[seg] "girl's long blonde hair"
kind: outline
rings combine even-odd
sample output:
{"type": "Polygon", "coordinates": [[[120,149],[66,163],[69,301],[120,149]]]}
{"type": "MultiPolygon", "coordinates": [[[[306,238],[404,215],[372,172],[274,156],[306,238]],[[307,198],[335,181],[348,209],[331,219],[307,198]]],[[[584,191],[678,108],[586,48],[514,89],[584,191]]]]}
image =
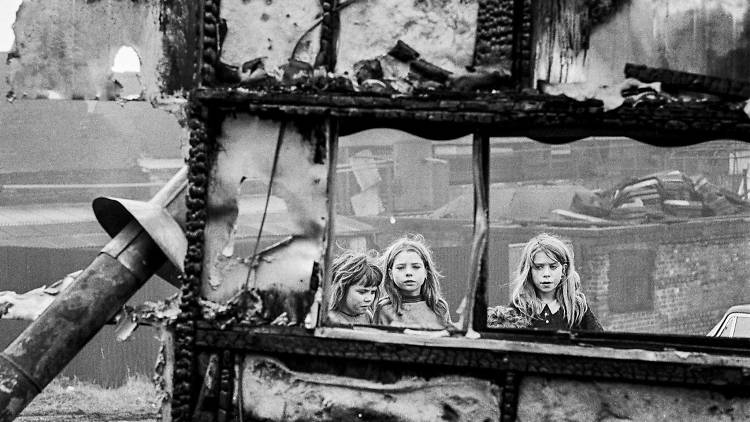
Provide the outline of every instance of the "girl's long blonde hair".
{"type": "Polygon", "coordinates": [[[512,282],[513,288],[511,298],[512,305],[527,316],[532,317],[539,315],[545,306],[538,296],[533,283],[531,268],[534,255],[539,252],[543,252],[548,257],[556,261],[563,266],[562,280],[555,291],[555,297],[561,305],[565,319],[570,327],[580,323],[587,308],[587,304],[585,296],[581,289],[580,277],[575,268],[573,251],[559,238],[546,233],[541,233],[528,241],[523,248],[522,256],[517,268],[516,275],[512,282]]]}
{"type": "Polygon", "coordinates": [[[443,298],[439,280],[442,276],[435,266],[431,251],[422,235],[407,235],[396,240],[388,246],[381,256],[381,266],[384,276],[384,289],[388,297],[382,300],[390,299],[396,313],[401,315],[402,297],[390,274],[395,259],[398,254],[405,251],[411,251],[417,253],[420,257],[426,270],[426,278],[420,292],[429,308],[440,318],[447,322],[449,318],[448,304],[443,298]]]}
{"type": "MultiPolygon", "coordinates": [[[[340,311],[342,303],[346,300],[346,296],[350,287],[361,282],[366,287],[379,287],[383,278],[382,272],[377,264],[377,254],[374,250],[365,253],[350,251],[344,251],[342,254],[335,258],[331,266],[332,279],[331,284],[331,296],[329,304],[329,311],[340,311]]],[[[378,290],[373,301],[373,305],[378,302],[378,290]]]]}

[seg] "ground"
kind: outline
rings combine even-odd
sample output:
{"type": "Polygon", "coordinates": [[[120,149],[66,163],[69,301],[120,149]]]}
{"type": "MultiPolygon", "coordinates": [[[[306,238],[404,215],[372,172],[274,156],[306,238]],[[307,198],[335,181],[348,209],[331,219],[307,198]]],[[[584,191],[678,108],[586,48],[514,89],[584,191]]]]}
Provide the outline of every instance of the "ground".
{"type": "Polygon", "coordinates": [[[140,377],[131,378],[123,386],[115,388],[104,388],[90,383],[86,383],[73,379],[58,377],[41,392],[14,421],[21,422],[158,422],[159,399],[156,389],[150,380],[140,377]]]}

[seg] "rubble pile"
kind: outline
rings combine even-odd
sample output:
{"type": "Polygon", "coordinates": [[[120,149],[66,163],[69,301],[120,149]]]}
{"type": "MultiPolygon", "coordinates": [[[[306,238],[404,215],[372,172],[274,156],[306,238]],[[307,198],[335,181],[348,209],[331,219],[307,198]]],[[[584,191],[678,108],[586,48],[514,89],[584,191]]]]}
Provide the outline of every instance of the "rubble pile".
{"type": "Polygon", "coordinates": [[[256,91],[290,92],[307,93],[323,92],[366,93],[370,95],[409,95],[435,91],[472,92],[511,88],[512,82],[509,72],[503,69],[490,71],[471,68],[459,75],[434,64],[424,59],[419,52],[399,39],[394,46],[386,54],[356,62],[350,72],[336,73],[328,72],[321,67],[315,68],[310,63],[296,59],[290,59],[288,63],[273,69],[266,69],[264,58],[256,58],[246,61],[240,66],[234,66],[219,62],[218,76],[220,83],[256,91]]]}
{"type": "Polygon", "coordinates": [[[692,218],[750,213],[750,202],[738,194],[713,184],[701,175],[690,177],[679,171],[666,171],[624,181],[613,188],[603,192],[581,191],[576,193],[571,204],[571,210],[583,216],[590,216],[595,218],[639,223],[680,218],[692,218]]]}

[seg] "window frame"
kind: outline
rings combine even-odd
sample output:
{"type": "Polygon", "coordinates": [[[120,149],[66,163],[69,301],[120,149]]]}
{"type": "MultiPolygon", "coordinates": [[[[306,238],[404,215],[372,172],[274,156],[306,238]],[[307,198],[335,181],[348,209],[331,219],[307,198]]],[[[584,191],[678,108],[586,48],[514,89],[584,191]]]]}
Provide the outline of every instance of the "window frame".
{"type": "MultiPolygon", "coordinates": [[[[750,385],[750,349],[748,340],[703,338],[692,336],[660,336],[626,333],[597,333],[516,329],[487,329],[486,322],[487,257],[489,241],[489,136],[527,136],[544,143],[565,143],[586,137],[638,134],[639,141],[657,145],[678,144],[718,138],[715,133],[698,132],[687,142],[684,134],[653,120],[650,127],[620,127],[607,124],[600,105],[585,101],[569,104],[560,101],[547,108],[543,99],[512,95],[508,99],[514,104],[512,108],[477,106],[477,101],[460,104],[459,110],[432,103],[410,109],[409,99],[382,100],[362,105],[352,96],[346,98],[347,106],[339,106],[334,95],[329,98],[307,98],[303,95],[248,95],[236,92],[207,89],[197,94],[196,100],[278,118],[316,115],[323,117],[328,128],[329,182],[335,181],[335,148],[338,134],[379,127],[411,131],[421,124],[422,136],[435,140],[456,138],[469,133],[473,134],[472,155],[475,205],[471,273],[467,278],[469,293],[462,330],[448,337],[411,335],[402,329],[359,330],[325,325],[326,294],[320,299],[319,316],[312,328],[264,326],[219,330],[202,321],[196,322],[195,347],[206,352],[219,349],[324,358],[333,365],[353,359],[377,365],[395,363],[413,366],[478,372],[502,385],[502,418],[514,420],[521,377],[537,375],[641,383],[653,383],[711,388],[720,385],[730,387],[750,385]],[[567,107],[574,111],[556,113],[567,107]],[[588,113],[597,107],[601,113],[588,113]],[[557,118],[558,124],[547,124],[557,118]]],[[[523,26],[520,18],[514,20],[513,49],[513,80],[522,82],[529,76],[522,73],[525,50],[521,39],[523,26]]],[[[334,225],[331,200],[323,270],[323,286],[327,281],[333,243],[334,225]]],[[[323,61],[330,70],[335,63],[335,31],[329,29],[325,43],[332,49],[323,52],[323,61]]],[[[200,56],[199,66],[210,89],[216,62],[205,63],[203,58],[216,59],[214,55],[200,56]]],[[[335,28],[338,13],[326,13],[322,18],[323,25],[330,29],[335,28]]],[[[526,0],[514,0],[514,14],[522,18],[526,0]]],[[[738,128],[729,126],[720,135],[737,133],[738,128]]]]}

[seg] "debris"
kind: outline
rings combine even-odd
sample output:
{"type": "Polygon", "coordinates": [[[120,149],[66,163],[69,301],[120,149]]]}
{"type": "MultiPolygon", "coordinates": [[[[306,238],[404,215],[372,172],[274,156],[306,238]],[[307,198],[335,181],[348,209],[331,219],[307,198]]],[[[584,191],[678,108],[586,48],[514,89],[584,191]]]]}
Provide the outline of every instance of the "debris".
{"type": "Polygon", "coordinates": [[[684,72],[662,68],[654,68],[642,65],[627,63],[624,70],[625,76],[629,78],[635,78],[644,82],[654,82],[661,83],[663,90],[675,95],[684,92],[694,92],[714,95],[726,100],[742,100],[750,98],[750,81],[745,81],[709,76],[701,74],[684,72]]]}
{"type": "Polygon", "coordinates": [[[625,221],[636,223],[663,220],[671,218],[694,218],[711,216],[730,215],[750,212],[750,202],[731,191],[712,184],[702,175],[690,177],[679,171],[664,171],[639,178],[627,179],[608,192],[577,192],[571,204],[571,211],[554,209],[554,213],[573,220],[588,220],[592,222],[625,221]]]}
{"type": "Polygon", "coordinates": [[[69,274],[49,286],[42,286],[24,293],[19,294],[11,291],[0,291],[0,318],[5,319],[15,319],[32,321],[38,318],[50,304],[54,301],[58,294],[70,286],[81,272],[80,270],[69,274]]]}
{"type": "Polygon", "coordinates": [[[551,84],[545,81],[537,81],[537,88],[543,93],[550,95],[563,95],[581,101],[588,99],[597,99],[603,102],[605,111],[614,109],[622,105],[629,96],[636,95],[651,94],[661,92],[661,87],[659,82],[648,84],[632,78],[628,78],[620,84],[612,86],[600,86],[591,82],[560,84],[551,84]]]}
{"type": "Polygon", "coordinates": [[[611,224],[611,220],[608,220],[600,218],[561,209],[557,209],[550,211],[553,213],[570,219],[583,221],[593,223],[611,224]]]}
{"type": "Polygon", "coordinates": [[[511,307],[499,305],[497,306],[487,308],[487,328],[527,328],[531,326],[531,322],[529,318],[511,307]]]}
{"type": "Polygon", "coordinates": [[[415,50],[407,44],[400,40],[398,40],[396,44],[388,53],[390,55],[399,60],[403,62],[410,62],[419,58],[420,54],[415,50]]]}

